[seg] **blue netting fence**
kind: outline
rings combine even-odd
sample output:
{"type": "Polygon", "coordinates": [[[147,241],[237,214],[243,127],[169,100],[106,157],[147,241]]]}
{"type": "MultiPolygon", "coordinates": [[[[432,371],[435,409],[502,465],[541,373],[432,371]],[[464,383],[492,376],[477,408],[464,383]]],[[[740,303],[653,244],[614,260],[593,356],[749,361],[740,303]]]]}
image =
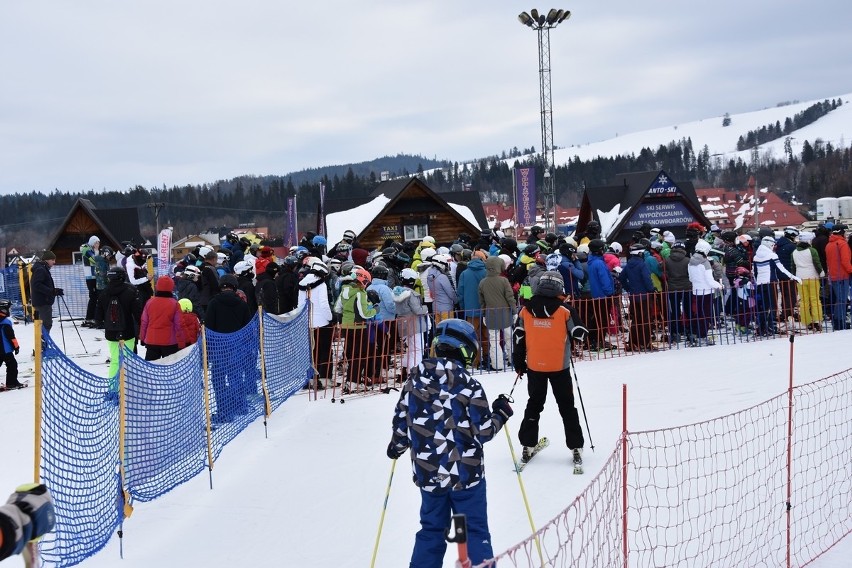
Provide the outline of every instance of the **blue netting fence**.
{"type": "Polygon", "coordinates": [[[115,534],[132,502],[153,500],[213,466],[222,449],[257,418],[265,417],[303,387],[312,369],[307,310],[302,310],[287,317],[258,315],[241,331],[223,335],[205,329],[204,340],[166,359],[148,363],[126,348],[121,357],[124,380],[120,382],[119,397],[110,396],[108,379],[80,368],[58,348],[49,335],[44,335],[41,370],[42,379],[41,476],[56,498],[57,528],[40,542],[42,559],[50,566],[74,566],[102,549],[115,534]]]}

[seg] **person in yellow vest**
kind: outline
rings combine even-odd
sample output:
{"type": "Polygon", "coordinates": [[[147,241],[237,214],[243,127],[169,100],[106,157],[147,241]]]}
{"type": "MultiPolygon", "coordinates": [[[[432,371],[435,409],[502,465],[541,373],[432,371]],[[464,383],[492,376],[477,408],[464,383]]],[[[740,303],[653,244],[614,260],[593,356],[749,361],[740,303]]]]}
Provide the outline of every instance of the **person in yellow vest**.
{"type": "Polygon", "coordinates": [[[566,444],[571,451],[575,468],[582,467],[582,451],[584,440],[578,413],[575,407],[570,372],[572,341],[584,342],[589,331],[579,323],[571,307],[563,302],[566,297],[562,275],[557,271],[547,271],[541,275],[533,291],[533,295],[526,303],[516,318],[513,340],[514,345],[513,362],[518,375],[528,374],[527,388],[529,397],[519,431],[519,440],[523,447],[522,461],[529,461],[539,440],[539,420],[545,404],[549,382],[562,419],[566,444]]]}

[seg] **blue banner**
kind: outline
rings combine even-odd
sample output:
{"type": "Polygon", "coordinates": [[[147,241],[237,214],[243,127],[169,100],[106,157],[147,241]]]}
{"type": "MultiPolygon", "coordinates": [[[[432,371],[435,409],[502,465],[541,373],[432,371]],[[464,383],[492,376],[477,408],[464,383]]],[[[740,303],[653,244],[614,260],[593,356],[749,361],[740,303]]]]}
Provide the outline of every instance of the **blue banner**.
{"type": "Polygon", "coordinates": [[[644,202],[637,205],[625,226],[624,229],[636,229],[646,222],[661,229],[668,227],[679,227],[686,226],[691,222],[697,220],[684,203],[677,200],[665,201],[644,202]]]}
{"type": "Polygon", "coordinates": [[[516,222],[518,226],[530,226],[535,224],[536,220],[536,191],[535,168],[515,168],[514,173],[516,222]]]}

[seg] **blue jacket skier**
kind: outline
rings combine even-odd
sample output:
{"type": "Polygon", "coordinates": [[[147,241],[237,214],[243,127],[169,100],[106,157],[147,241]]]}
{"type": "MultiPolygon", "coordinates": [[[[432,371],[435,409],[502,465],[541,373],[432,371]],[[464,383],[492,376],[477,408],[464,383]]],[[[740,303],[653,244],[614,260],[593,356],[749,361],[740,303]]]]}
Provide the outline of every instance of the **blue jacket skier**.
{"type": "Polygon", "coordinates": [[[446,549],[445,530],[449,528],[452,514],[466,514],[469,532],[468,551],[473,565],[494,557],[487,520],[486,487],[483,465],[483,445],[497,434],[513,412],[506,397],[500,396],[489,406],[485,393],[479,382],[470,375],[467,369],[478,355],[479,347],[475,330],[471,324],[463,320],[452,318],[440,322],[436,327],[432,347],[432,357],[424,359],[404,384],[393,419],[393,436],[386,452],[391,459],[397,459],[410,448],[413,470],[413,480],[421,491],[420,528],[416,536],[409,568],[441,568],[446,549]]]}

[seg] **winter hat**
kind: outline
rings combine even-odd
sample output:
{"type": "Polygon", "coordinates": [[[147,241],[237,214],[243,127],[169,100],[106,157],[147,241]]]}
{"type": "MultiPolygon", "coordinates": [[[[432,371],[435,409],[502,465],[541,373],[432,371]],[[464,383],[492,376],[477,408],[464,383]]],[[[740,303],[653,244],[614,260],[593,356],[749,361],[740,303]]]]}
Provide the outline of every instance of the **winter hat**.
{"type": "Polygon", "coordinates": [[[188,313],[192,311],[193,305],[191,301],[187,298],[183,298],[178,301],[182,312],[188,313]]]}
{"type": "Polygon", "coordinates": [[[699,240],[695,246],[695,251],[704,255],[707,256],[712,249],[711,245],[707,241],[699,240]]]}
{"type": "Polygon", "coordinates": [[[93,247],[97,244],[101,243],[99,237],[95,236],[91,236],[88,241],[88,246],[93,247]]]}
{"type": "Polygon", "coordinates": [[[273,261],[270,261],[267,265],[265,269],[266,273],[273,278],[277,275],[280,270],[280,265],[273,261]]]}
{"type": "Polygon", "coordinates": [[[355,239],[356,235],[354,231],[350,230],[346,230],[343,234],[343,240],[348,241],[352,241],[355,239]]]}
{"type": "Polygon", "coordinates": [[[776,243],[776,241],[774,237],[770,236],[764,236],[761,240],[761,245],[767,246],[767,247],[771,248],[775,247],[776,243]]]}
{"type": "Polygon", "coordinates": [[[171,277],[167,276],[162,276],[157,280],[156,285],[156,291],[160,292],[173,293],[175,285],[171,277]]]}
{"type": "Polygon", "coordinates": [[[474,251],[472,257],[475,258],[482,260],[486,260],[488,256],[487,253],[482,250],[476,250],[478,251],[474,251]]]}
{"type": "Polygon", "coordinates": [[[41,259],[46,261],[47,260],[56,260],[56,255],[51,251],[46,251],[41,255],[41,259]]]}
{"type": "Polygon", "coordinates": [[[630,246],[630,254],[639,256],[644,255],[645,249],[645,248],[642,244],[636,243],[630,246]]]}
{"type": "Polygon", "coordinates": [[[565,294],[564,283],[563,279],[560,273],[556,271],[550,270],[545,272],[539,277],[537,285],[534,291],[534,294],[546,297],[556,297],[565,294]]]}
{"type": "Polygon", "coordinates": [[[663,234],[663,238],[666,243],[673,244],[676,240],[675,235],[670,231],[665,231],[663,234]]]}
{"type": "Polygon", "coordinates": [[[450,251],[448,247],[442,246],[437,249],[437,254],[442,255],[449,255],[450,251]]]}
{"type": "Polygon", "coordinates": [[[801,232],[799,235],[799,241],[802,242],[807,243],[811,243],[816,235],[812,232],[801,232]]]}
{"type": "Polygon", "coordinates": [[[436,242],[434,238],[430,236],[424,236],[421,242],[422,247],[423,246],[428,246],[434,248],[436,242]]]}
{"type": "Polygon", "coordinates": [[[504,265],[504,270],[509,268],[508,267],[512,265],[512,257],[506,254],[502,254],[497,257],[499,258],[503,261],[504,265]]]}

